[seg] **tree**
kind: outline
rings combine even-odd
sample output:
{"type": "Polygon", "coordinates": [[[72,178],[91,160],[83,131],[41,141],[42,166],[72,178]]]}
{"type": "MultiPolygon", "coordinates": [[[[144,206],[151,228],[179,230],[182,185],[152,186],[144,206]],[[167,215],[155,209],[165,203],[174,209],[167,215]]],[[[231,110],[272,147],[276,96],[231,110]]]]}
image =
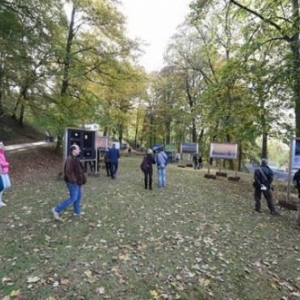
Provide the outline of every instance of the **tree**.
{"type": "Polygon", "coordinates": [[[260,2],[260,12],[253,6],[243,4],[235,0],[230,0],[228,1],[242,10],[247,12],[262,22],[264,27],[268,28],[270,33],[267,37],[272,34],[272,38],[266,39],[266,42],[276,40],[280,40],[285,42],[288,44],[291,56],[285,58],[290,69],[290,75],[293,93],[293,100],[295,107],[295,118],[296,136],[300,137],[300,46],[300,41],[299,37],[300,29],[299,2],[298,0],[283,1],[267,1],[260,2]]]}

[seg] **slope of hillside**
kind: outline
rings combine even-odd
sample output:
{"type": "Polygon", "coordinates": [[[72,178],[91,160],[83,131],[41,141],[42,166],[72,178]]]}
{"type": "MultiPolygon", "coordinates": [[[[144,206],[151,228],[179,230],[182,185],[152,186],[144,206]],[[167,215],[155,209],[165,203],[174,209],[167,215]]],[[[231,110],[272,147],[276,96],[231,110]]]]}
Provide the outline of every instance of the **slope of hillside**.
{"type": "Polygon", "coordinates": [[[2,116],[1,118],[0,116],[0,140],[2,141],[7,145],[23,143],[38,141],[43,140],[44,138],[43,130],[39,130],[35,128],[29,124],[24,124],[24,126],[22,126],[18,125],[17,121],[10,117],[6,116],[2,116]]]}

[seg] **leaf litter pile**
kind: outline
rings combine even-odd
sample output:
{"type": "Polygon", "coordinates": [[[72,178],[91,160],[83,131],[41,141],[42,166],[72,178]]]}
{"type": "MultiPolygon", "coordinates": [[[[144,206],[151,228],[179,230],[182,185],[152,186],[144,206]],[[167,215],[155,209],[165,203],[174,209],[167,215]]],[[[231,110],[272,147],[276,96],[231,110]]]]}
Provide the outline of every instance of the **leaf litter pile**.
{"type": "MultiPolygon", "coordinates": [[[[51,212],[52,207],[68,196],[64,183],[55,179],[62,165],[61,160],[40,151],[29,155],[10,156],[13,187],[3,195],[8,205],[0,209],[1,228],[0,233],[0,299],[45,299],[49,300],[62,299],[146,299],[273,299],[300,299],[300,253],[299,232],[295,225],[296,213],[282,210],[279,217],[270,216],[264,199],[262,203],[263,210],[261,214],[253,213],[253,192],[250,175],[242,175],[240,182],[231,182],[222,177],[212,181],[203,177],[207,170],[196,170],[169,165],[167,171],[167,187],[159,190],[155,183],[153,191],[144,190],[142,174],[139,169],[140,158],[121,158],[117,180],[111,180],[101,169],[99,177],[89,176],[82,203],[85,214],[79,217],[73,215],[71,207],[62,214],[63,222],[54,221],[51,212]]],[[[275,199],[280,195],[275,193],[275,199]]]]}

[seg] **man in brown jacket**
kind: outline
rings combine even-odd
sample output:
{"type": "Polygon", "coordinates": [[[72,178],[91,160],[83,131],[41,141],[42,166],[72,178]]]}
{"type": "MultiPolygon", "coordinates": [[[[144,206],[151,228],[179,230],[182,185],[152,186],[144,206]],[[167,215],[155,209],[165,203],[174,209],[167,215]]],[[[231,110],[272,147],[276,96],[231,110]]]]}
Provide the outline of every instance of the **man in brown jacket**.
{"type": "Polygon", "coordinates": [[[74,214],[77,216],[81,214],[81,209],[80,205],[82,194],[82,185],[86,184],[86,179],[84,173],[83,167],[79,159],[80,149],[78,145],[75,144],[70,147],[70,154],[66,160],[64,166],[64,179],[66,183],[67,187],[69,191],[70,197],[59,204],[55,207],[52,208],[52,212],[55,219],[59,220],[60,218],[59,214],[64,210],[70,205],[73,204],[74,214]]]}

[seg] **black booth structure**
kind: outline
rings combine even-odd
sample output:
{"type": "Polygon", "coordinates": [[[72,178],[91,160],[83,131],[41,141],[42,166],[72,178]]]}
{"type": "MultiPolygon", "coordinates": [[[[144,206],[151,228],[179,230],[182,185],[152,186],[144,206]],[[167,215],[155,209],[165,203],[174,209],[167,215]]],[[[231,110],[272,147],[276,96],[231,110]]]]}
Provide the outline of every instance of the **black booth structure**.
{"type": "Polygon", "coordinates": [[[66,128],[64,136],[64,161],[69,154],[69,149],[71,145],[76,144],[80,147],[81,151],[80,155],[80,159],[83,163],[86,170],[88,165],[89,165],[91,172],[96,173],[98,170],[97,163],[98,163],[96,147],[96,131],[84,129],[66,128]]]}

